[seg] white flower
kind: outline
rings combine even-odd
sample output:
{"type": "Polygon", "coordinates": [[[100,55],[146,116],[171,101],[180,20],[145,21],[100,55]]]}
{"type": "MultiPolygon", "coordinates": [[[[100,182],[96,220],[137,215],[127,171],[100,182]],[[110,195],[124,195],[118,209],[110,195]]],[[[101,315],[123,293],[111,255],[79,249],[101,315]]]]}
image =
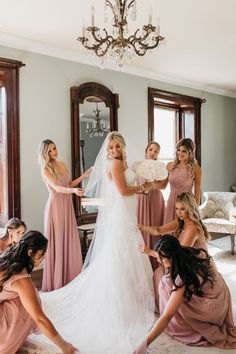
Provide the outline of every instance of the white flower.
{"type": "Polygon", "coordinates": [[[138,176],[150,181],[159,180],[163,180],[167,178],[168,174],[168,172],[166,168],[164,163],[156,160],[143,160],[138,166],[136,171],[138,175],[138,176]]]}

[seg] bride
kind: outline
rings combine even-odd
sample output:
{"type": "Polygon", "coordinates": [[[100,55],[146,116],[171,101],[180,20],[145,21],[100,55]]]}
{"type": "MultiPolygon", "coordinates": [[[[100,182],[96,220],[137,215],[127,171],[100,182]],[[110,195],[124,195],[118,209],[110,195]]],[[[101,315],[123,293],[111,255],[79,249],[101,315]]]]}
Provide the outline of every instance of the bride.
{"type": "Polygon", "coordinates": [[[154,318],[154,299],[152,283],[153,274],[148,257],[139,252],[139,245],[143,243],[142,235],[136,228],[136,193],[141,193],[152,188],[151,183],[135,186],[135,173],[127,165],[125,148],[126,144],[122,135],[117,132],[111,132],[105,139],[94,165],[85,193],[86,196],[96,189],[95,195],[101,200],[93,241],[85,261],[84,269],[81,274],[65,287],[49,293],[42,293],[41,297],[45,311],[52,320],[59,332],[78,349],[81,354],[132,354],[140,340],[145,337],[153,324],[154,318]]]}

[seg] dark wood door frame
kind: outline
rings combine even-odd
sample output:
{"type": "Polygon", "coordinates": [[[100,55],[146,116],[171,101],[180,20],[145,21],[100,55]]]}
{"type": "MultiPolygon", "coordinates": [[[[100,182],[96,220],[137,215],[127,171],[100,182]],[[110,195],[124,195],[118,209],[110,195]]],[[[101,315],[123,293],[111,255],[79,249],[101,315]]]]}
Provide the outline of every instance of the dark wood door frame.
{"type": "Polygon", "coordinates": [[[6,144],[7,164],[6,168],[7,174],[6,178],[7,180],[7,203],[6,212],[4,215],[0,215],[0,222],[1,226],[5,224],[8,219],[12,217],[21,217],[21,204],[20,181],[20,145],[19,122],[19,70],[24,64],[20,61],[4,58],[0,58],[0,72],[6,92],[7,101],[6,112],[6,144]]]}

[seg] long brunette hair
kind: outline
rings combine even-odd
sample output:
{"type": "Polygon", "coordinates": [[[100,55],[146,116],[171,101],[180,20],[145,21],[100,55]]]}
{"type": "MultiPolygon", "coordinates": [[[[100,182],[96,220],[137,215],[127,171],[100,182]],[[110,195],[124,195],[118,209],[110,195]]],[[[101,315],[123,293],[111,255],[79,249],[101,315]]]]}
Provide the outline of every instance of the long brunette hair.
{"type": "Polygon", "coordinates": [[[183,247],[175,236],[171,235],[164,235],[155,243],[154,250],[158,252],[160,259],[165,258],[171,259],[172,263],[170,269],[170,277],[174,285],[174,289],[171,291],[175,291],[179,288],[185,286],[184,299],[187,303],[194,294],[201,297],[203,296],[203,287],[208,281],[213,288],[214,272],[211,266],[211,258],[204,249],[197,249],[190,247],[183,247]]]}
{"type": "Polygon", "coordinates": [[[20,273],[24,269],[26,269],[27,273],[30,274],[34,267],[34,259],[35,255],[39,250],[45,253],[47,248],[48,241],[42,233],[38,231],[27,231],[22,237],[22,238],[17,245],[13,245],[5,250],[0,255],[0,273],[2,273],[0,280],[0,292],[2,289],[2,285],[13,275],[20,273]],[[29,254],[28,250],[31,250],[32,254],[29,254]]]}

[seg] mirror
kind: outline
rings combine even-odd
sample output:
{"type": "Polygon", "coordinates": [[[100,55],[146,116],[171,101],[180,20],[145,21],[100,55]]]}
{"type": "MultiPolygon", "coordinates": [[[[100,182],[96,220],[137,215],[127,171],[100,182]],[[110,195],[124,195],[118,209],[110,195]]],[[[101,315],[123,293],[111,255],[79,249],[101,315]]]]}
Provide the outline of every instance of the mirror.
{"type": "MultiPolygon", "coordinates": [[[[98,83],[88,82],[76,87],[71,87],[71,138],[72,160],[72,178],[74,179],[81,175],[84,171],[93,165],[101,146],[109,131],[117,130],[117,118],[119,103],[118,94],[114,94],[106,87],[98,83]]],[[[95,222],[97,214],[97,207],[92,199],[84,198],[74,198],[75,213],[76,214],[78,225],[95,222]]],[[[81,187],[86,188],[86,180],[84,180],[81,187]]]]}

